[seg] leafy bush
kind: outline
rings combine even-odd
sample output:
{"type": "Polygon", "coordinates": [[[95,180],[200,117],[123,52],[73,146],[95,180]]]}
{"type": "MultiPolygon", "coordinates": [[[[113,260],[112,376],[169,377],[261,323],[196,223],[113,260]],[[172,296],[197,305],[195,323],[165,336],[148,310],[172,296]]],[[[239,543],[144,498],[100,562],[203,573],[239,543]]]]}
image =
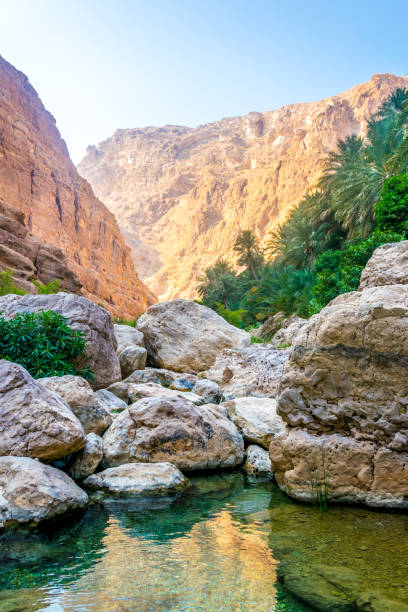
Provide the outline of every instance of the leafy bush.
{"type": "Polygon", "coordinates": [[[382,231],[389,231],[398,233],[408,237],[408,175],[401,175],[389,178],[385,181],[380,199],[375,206],[375,215],[378,229],[382,231]]]}
{"type": "MultiPolygon", "coordinates": [[[[131,319],[113,317],[113,321],[115,324],[126,325],[130,326],[135,328],[136,326],[137,321],[138,317],[135,319],[131,319]]],[[[103,307],[100,303],[99,305],[102,307],[103,307]]]]}
{"type": "Polygon", "coordinates": [[[317,312],[338,295],[343,293],[357,290],[360,282],[361,273],[376,248],[386,243],[398,242],[403,239],[403,235],[392,232],[383,232],[376,230],[367,239],[354,244],[349,244],[344,251],[328,251],[319,256],[315,265],[316,280],[313,289],[313,299],[310,313],[317,312]]]}
{"type": "Polygon", "coordinates": [[[11,269],[7,269],[0,272],[0,296],[11,294],[24,295],[25,291],[19,288],[15,285],[13,275],[14,277],[14,271],[11,269]]]}
{"type": "Polygon", "coordinates": [[[245,311],[243,309],[237,310],[231,310],[227,308],[221,303],[216,303],[216,309],[217,313],[224,318],[227,322],[236,327],[242,329],[246,326],[244,326],[243,316],[245,311]]]}
{"type": "Polygon", "coordinates": [[[52,280],[47,283],[43,284],[38,281],[34,280],[31,282],[37,287],[38,293],[39,294],[54,294],[59,292],[61,288],[61,280],[57,279],[53,280],[52,280]]]}
{"type": "Polygon", "coordinates": [[[62,315],[52,311],[42,311],[38,313],[28,313],[18,314],[9,321],[0,315],[0,358],[20,364],[35,378],[50,376],[62,376],[66,374],[78,375],[89,380],[93,380],[93,373],[89,368],[77,369],[75,363],[79,358],[85,355],[86,347],[82,331],[73,329],[67,325],[66,320],[62,315]]]}

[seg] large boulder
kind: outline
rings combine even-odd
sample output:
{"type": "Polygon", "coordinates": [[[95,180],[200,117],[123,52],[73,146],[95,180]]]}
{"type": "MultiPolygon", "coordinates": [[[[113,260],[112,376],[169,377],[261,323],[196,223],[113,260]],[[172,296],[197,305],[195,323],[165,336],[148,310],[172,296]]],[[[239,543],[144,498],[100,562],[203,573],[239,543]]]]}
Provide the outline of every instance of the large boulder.
{"type": "Polygon", "coordinates": [[[11,455],[37,458],[47,461],[63,458],[69,454],[79,450],[84,446],[86,439],[82,425],[64,400],[35,380],[30,375],[22,366],[5,360],[0,360],[0,456],[11,455]]]}
{"type": "Polygon", "coordinates": [[[132,383],[127,384],[129,402],[132,403],[144,398],[159,397],[171,399],[186,399],[195,404],[198,405],[205,403],[205,401],[203,397],[192,392],[186,391],[179,391],[172,389],[153,383],[138,384],[132,383]]]}
{"type": "Polygon", "coordinates": [[[217,354],[224,348],[242,348],[250,344],[250,337],[248,333],[233,326],[211,309],[192,301],[181,299],[157,304],[150,307],[137,321],[137,329],[143,333],[145,343],[151,363],[159,367],[181,372],[185,371],[197,373],[210,367],[215,361],[217,354]]]}
{"type": "Polygon", "coordinates": [[[88,490],[99,492],[102,500],[105,496],[112,497],[155,496],[162,497],[176,494],[182,491],[187,485],[188,481],[178,468],[167,462],[161,463],[130,463],[107,469],[103,471],[88,477],[83,484],[88,490]]]}
{"type": "Polygon", "coordinates": [[[94,433],[88,433],[85,446],[77,453],[73,455],[68,467],[68,473],[73,479],[78,480],[85,478],[95,472],[103,457],[103,445],[102,438],[94,433]]]}
{"type": "Polygon", "coordinates": [[[217,383],[223,392],[226,400],[250,395],[262,397],[276,397],[283,368],[289,356],[288,350],[276,349],[267,344],[254,344],[249,347],[241,349],[225,349],[219,353],[214,364],[205,374],[207,378],[217,383]]]}
{"type": "Polygon", "coordinates": [[[372,256],[369,260],[361,275],[360,284],[360,290],[370,287],[400,284],[408,284],[408,240],[400,242],[382,245],[375,250],[372,256]]]}
{"type": "Polygon", "coordinates": [[[94,388],[103,388],[121,379],[120,368],[118,358],[115,352],[117,345],[112,320],[108,312],[85,297],[66,293],[47,295],[26,295],[22,296],[10,295],[0,297],[0,312],[7,317],[11,317],[19,313],[30,312],[38,312],[44,310],[52,310],[64,316],[71,328],[83,330],[86,343],[86,355],[78,363],[78,367],[89,368],[93,371],[95,378],[93,384],[94,388]]]}
{"type": "Polygon", "coordinates": [[[87,381],[81,377],[72,375],[59,376],[38,379],[43,386],[57,394],[66,401],[83,426],[85,433],[91,433],[101,434],[108,428],[112,422],[112,418],[108,411],[104,405],[93,391],[87,381]]]}
{"type": "Polygon", "coordinates": [[[116,352],[119,356],[127,347],[131,347],[135,346],[144,347],[143,334],[134,327],[128,325],[118,324],[114,324],[114,332],[116,339],[117,343],[117,347],[116,352]]]}
{"type": "Polygon", "coordinates": [[[55,468],[43,464],[30,457],[0,457],[0,528],[18,525],[34,526],[43,521],[82,508],[87,504],[88,498],[86,493],[80,489],[68,475],[55,468]]]}
{"type": "Polygon", "coordinates": [[[221,405],[226,408],[228,416],[234,423],[246,441],[262,446],[268,450],[272,438],[284,429],[285,424],[281,417],[276,413],[276,400],[269,398],[257,398],[252,396],[239,398],[225,402],[221,405]]]}
{"type": "Polygon", "coordinates": [[[297,335],[296,343],[283,373],[277,411],[291,428],[297,428],[273,439],[271,443],[270,455],[278,484],[294,497],[304,498],[310,470],[322,470],[323,454],[330,498],[340,501],[356,501],[378,506],[408,507],[408,284],[366,288],[362,291],[340,295],[318,314],[313,316],[297,335]],[[306,463],[305,458],[310,451],[316,461],[306,463]],[[367,460],[362,460],[358,453],[363,453],[367,460]]]}
{"type": "Polygon", "coordinates": [[[261,447],[260,446],[251,444],[246,448],[246,458],[243,467],[244,471],[250,476],[258,478],[269,479],[273,479],[274,475],[272,470],[270,457],[268,451],[261,447]]]}
{"type": "Polygon", "coordinates": [[[181,469],[194,470],[200,469],[232,467],[242,463],[244,455],[244,445],[242,437],[233,423],[224,416],[217,406],[206,405],[198,407],[186,399],[147,398],[138,401],[118,416],[103,438],[104,446],[104,464],[109,467],[131,462],[158,462],[169,461],[181,469]]]}
{"type": "Polygon", "coordinates": [[[144,347],[136,346],[129,346],[122,351],[119,356],[119,360],[121,371],[122,378],[128,377],[133,371],[137,370],[142,370],[146,367],[147,352],[144,347]]]}

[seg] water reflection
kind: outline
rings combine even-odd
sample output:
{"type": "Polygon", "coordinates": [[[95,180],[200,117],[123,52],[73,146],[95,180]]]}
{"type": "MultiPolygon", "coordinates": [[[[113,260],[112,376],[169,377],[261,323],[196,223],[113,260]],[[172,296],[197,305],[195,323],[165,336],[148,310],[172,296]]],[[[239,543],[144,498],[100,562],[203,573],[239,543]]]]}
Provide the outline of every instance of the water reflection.
{"type": "Polygon", "coordinates": [[[276,562],[269,544],[268,510],[274,490],[272,485],[246,485],[241,473],[196,478],[188,494],[166,509],[137,512],[122,507],[109,509],[109,514],[97,509],[91,510],[71,529],[62,530],[56,535],[31,536],[29,554],[25,553],[25,563],[18,563],[19,550],[24,550],[24,541],[8,543],[8,563],[1,568],[0,611],[4,612],[14,610],[46,610],[50,612],[81,610],[115,611],[130,610],[153,611],[222,610],[286,610],[301,612],[309,608],[295,604],[276,587],[276,562]]]}

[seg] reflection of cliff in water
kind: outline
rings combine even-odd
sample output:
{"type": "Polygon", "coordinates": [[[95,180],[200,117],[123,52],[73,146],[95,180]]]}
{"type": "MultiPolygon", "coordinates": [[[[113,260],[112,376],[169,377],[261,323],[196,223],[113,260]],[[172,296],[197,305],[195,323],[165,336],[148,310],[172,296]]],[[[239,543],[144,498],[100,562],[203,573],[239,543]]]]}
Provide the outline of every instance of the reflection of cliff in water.
{"type": "Polygon", "coordinates": [[[64,526],[28,535],[10,534],[1,541],[0,590],[0,612],[29,610],[100,611],[183,611],[187,609],[208,611],[255,610],[302,612],[310,610],[306,605],[293,603],[277,584],[277,564],[269,544],[269,508],[271,504],[291,504],[272,483],[248,484],[241,472],[192,477],[192,486],[180,499],[164,508],[152,507],[141,511],[131,510],[132,502],[105,510],[96,506],[64,526]]]}

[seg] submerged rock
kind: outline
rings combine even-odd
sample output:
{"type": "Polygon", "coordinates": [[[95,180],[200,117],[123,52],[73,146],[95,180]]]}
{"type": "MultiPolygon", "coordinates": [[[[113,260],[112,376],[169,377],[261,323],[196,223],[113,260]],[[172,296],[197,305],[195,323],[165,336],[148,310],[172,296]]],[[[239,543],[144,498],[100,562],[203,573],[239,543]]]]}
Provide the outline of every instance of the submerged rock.
{"type": "Polygon", "coordinates": [[[269,398],[243,397],[222,403],[222,406],[226,408],[228,416],[234,423],[243,436],[245,440],[261,446],[268,450],[272,438],[285,428],[285,424],[281,417],[277,414],[276,407],[276,400],[269,398]]]}
{"type": "Polygon", "coordinates": [[[233,326],[211,309],[192,301],[180,299],[167,302],[163,302],[150,307],[137,321],[137,329],[143,333],[145,345],[147,349],[149,358],[153,364],[161,368],[166,368],[176,371],[197,373],[209,368],[215,361],[217,355],[222,348],[243,347],[250,345],[250,337],[248,333],[233,326]]]}
{"type": "Polygon", "coordinates": [[[43,521],[83,507],[87,504],[88,498],[87,494],[78,487],[68,475],[55,468],[43,464],[33,459],[25,457],[0,457],[0,528],[9,526],[22,525],[34,526],[43,521]]]}
{"type": "Polygon", "coordinates": [[[173,495],[180,492],[188,485],[188,481],[180,471],[180,470],[170,463],[165,462],[161,463],[130,463],[107,469],[103,471],[88,477],[83,483],[89,490],[98,492],[109,496],[120,497],[145,496],[156,496],[161,497],[169,495],[173,495]]]}
{"type": "Polygon", "coordinates": [[[86,440],[84,431],[81,423],[63,399],[32,378],[28,372],[20,365],[4,360],[0,360],[0,455],[13,455],[23,457],[30,457],[50,461],[63,458],[69,454],[80,450],[84,445],[86,440]]]}
{"type": "Polygon", "coordinates": [[[249,445],[246,450],[246,459],[242,469],[250,476],[271,479],[275,478],[272,471],[271,462],[268,451],[256,445],[249,445]]]}
{"type": "Polygon", "coordinates": [[[261,397],[273,397],[277,395],[283,368],[288,358],[289,354],[288,350],[276,349],[266,344],[254,344],[249,347],[240,349],[224,349],[219,353],[213,366],[205,373],[206,377],[219,385],[226,399],[251,395],[261,397]]]}
{"type": "Polygon", "coordinates": [[[120,368],[118,359],[115,352],[117,344],[114,334],[113,322],[108,312],[85,297],[66,293],[45,295],[30,295],[18,296],[13,294],[0,297],[0,310],[7,318],[19,313],[32,312],[39,312],[43,310],[52,310],[64,316],[69,326],[83,331],[86,344],[86,355],[78,363],[78,367],[91,369],[94,375],[93,388],[101,388],[106,387],[116,381],[120,380],[120,368]]]}
{"type": "Polygon", "coordinates": [[[186,399],[147,398],[138,401],[118,416],[103,438],[104,448],[104,462],[107,467],[115,466],[131,462],[158,462],[169,461],[181,469],[192,470],[229,467],[241,464],[244,457],[244,445],[242,437],[233,423],[226,418],[218,408],[210,405],[196,406],[186,399]]]}
{"type": "Polygon", "coordinates": [[[77,453],[72,458],[68,468],[68,472],[71,477],[76,480],[82,479],[94,473],[101,462],[103,457],[103,445],[102,438],[94,433],[88,433],[85,446],[77,453]]]}
{"type": "Polygon", "coordinates": [[[49,390],[57,394],[66,401],[83,426],[85,433],[91,433],[101,434],[108,428],[112,421],[112,418],[107,410],[96,394],[92,390],[88,382],[81,377],[72,375],[67,375],[63,376],[57,376],[39,379],[40,383],[49,390]]]}

